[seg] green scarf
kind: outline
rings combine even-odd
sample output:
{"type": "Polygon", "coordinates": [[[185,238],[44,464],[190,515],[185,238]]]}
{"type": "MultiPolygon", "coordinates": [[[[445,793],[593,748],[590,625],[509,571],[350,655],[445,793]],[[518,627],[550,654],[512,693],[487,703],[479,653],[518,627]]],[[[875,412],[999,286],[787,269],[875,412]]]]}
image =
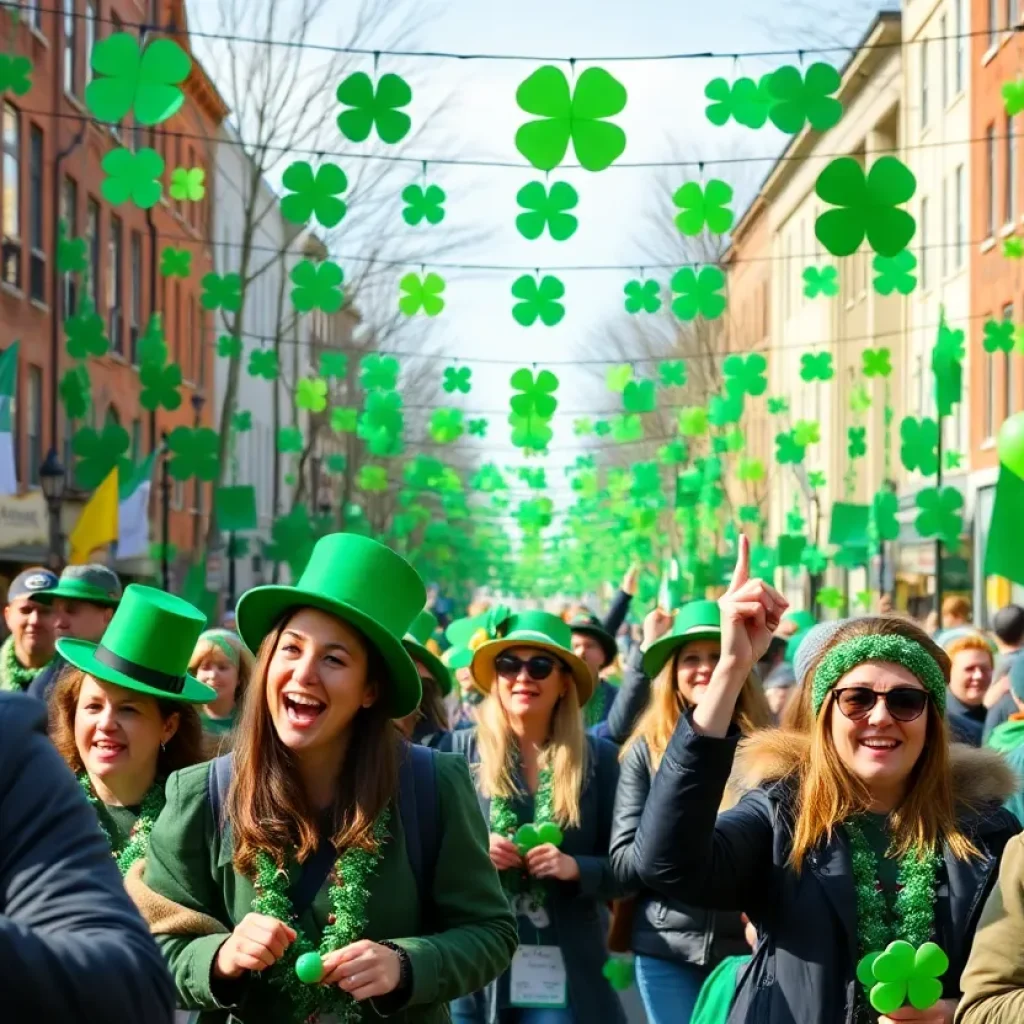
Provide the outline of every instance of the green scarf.
{"type": "Polygon", "coordinates": [[[24,692],[43,668],[30,668],[23,666],[18,660],[15,650],[13,634],[0,645],[0,691],[24,692]]]}

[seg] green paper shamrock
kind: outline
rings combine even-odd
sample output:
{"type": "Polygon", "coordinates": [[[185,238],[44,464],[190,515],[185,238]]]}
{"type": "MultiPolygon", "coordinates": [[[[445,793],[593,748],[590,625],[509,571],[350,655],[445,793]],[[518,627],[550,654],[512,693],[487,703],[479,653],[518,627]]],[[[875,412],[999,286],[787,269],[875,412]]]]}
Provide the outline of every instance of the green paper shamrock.
{"type": "Polygon", "coordinates": [[[789,410],[789,403],[787,399],[779,397],[770,397],[767,402],[767,407],[769,414],[774,415],[786,414],[789,410]]]}
{"type": "Polygon", "coordinates": [[[327,393],[328,389],[327,382],[318,378],[303,378],[297,382],[295,397],[297,407],[315,413],[323,412],[327,406],[327,393]]]}
{"type": "Polygon", "coordinates": [[[273,350],[262,350],[256,349],[250,352],[247,370],[249,376],[263,378],[267,380],[275,380],[278,376],[279,370],[277,353],[273,350]]]}
{"type": "Polygon", "coordinates": [[[559,385],[559,378],[549,370],[541,370],[535,376],[529,369],[523,368],[514,372],[510,379],[510,384],[513,389],[522,393],[511,396],[510,406],[513,413],[519,416],[535,416],[543,420],[550,419],[557,408],[558,403],[554,395],[559,385]]]}
{"type": "Polygon", "coordinates": [[[869,990],[869,1000],[873,1009],[882,1015],[890,1015],[908,1003],[917,1010],[927,1010],[941,998],[943,989],[940,979],[949,968],[949,960],[944,951],[935,942],[925,942],[917,950],[907,941],[897,940],[888,945],[884,951],[869,952],[858,964],[856,972],[858,980],[869,990]]]}
{"type": "Polygon", "coordinates": [[[101,357],[109,350],[109,343],[106,336],[103,318],[97,314],[91,300],[87,296],[79,302],[79,308],[75,315],[67,319],[64,326],[67,336],[66,351],[72,359],[84,360],[91,356],[101,357]]]}
{"type": "Polygon", "coordinates": [[[858,591],[854,596],[854,603],[866,611],[864,612],[869,612],[873,603],[874,597],[874,592],[870,590],[858,591]]]}
{"type": "Polygon", "coordinates": [[[520,234],[528,240],[540,239],[546,227],[553,241],[565,241],[574,234],[578,226],[578,220],[576,216],[567,212],[577,206],[579,199],[578,192],[566,182],[554,182],[549,190],[539,180],[527,184],[517,193],[517,202],[526,211],[516,217],[516,227],[520,234]]]}
{"type": "Polygon", "coordinates": [[[629,364],[619,364],[608,368],[606,372],[606,386],[609,391],[619,393],[623,392],[626,386],[633,378],[633,367],[629,364]]]}
{"type": "Polygon", "coordinates": [[[433,411],[429,423],[428,430],[433,440],[440,444],[449,444],[461,437],[464,431],[463,414],[461,410],[453,408],[438,408],[433,411]]]}
{"type": "Polygon", "coordinates": [[[800,378],[806,382],[821,381],[829,381],[834,377],[833,358],[830,352],[815,354],[805,354],[801,356],[800,378]]]}
{"type": "Polygon", "coordinates": [[[742,416],[744,407],[744,395],[738,392],[734,393],[727,392],[723,395],[712,396],[709,401],[708,416],[711,425],[720,428],[731,424],[738,423],[742,416]]]}
{"type": "Polygon", "coordinates": [[[205,171],[201,168],[191,168],[177,167],[172,170],[168,191],[172,199],[178,201],[199,202],[206,196],[205,179],[205,171]]]}
{"type": "Polygon", "coordinates": [[[687,370],[686,363],[682,360],[669,360],[658,363],[659,384],[664,388],[685,386],[687,382],[687,370]]]}
{"type": "Polygon", "coordinates": [[[130,460],[125,457],[130,447],[130,437],[126,429],[109,419],[100,433],[90,427],[82,427],[72,436],[72,453],[76,456],[75,481],[82,490],[94,490],[116,466],[121,476],[125,476],[131,467],[130,460]]]}
{"type": "Polygon", "coordinates": [[[411,226],[416,226],[425,220],[428,225],[437,226],[445,217],[444,203],[447,197],[445,191],[435,184],[431,184],[424,190],[419,184],[411,184],[402,191],[402,199],[407,204],[402,212],[403,219],[411,226]]]}
{"type": "Polygon", "coordinates": [[[58,223],[57,270],[62,273],[84,273],[88,266],[86,240],[82,238],[68,238],[66,232],[66,223],[62,218],[58,223]]]}
{"type": "Polygon", "coordinates": [[[843,603],[843,593],[837,587],[831,586],[827,586],[822,588],[818,591],[816,599],[818,604],[833,610],[840,608],[843,603]]]}
{"type": "Polygon", "coordinates": [[[796,442],[794,431],[777,434],[775,439],[776,447],[776,461],[781,465],[802,463],[805,456],[805,448],[796,442]]]}
{"type": "Polygon", "coordinates": [[[341,287],[343,280],[343,271],[337,263],[328,260],[318,264],[308,260],[302,260],[291,270],[290,279],[295,286],[291,292],[292,303],[299,312],[308,312],[317,309],[329,314],[335,313],[341,308],[344,297],[341,287]]]}
{"type": "Polygon", "coordinates": [[[738,461],[736,472],[736,476],[738,480],[745,482],[759,482],[765,479],[766,471],[763,463],[760,459],[754,458],[745,458],[738,461]]]}
{"type": "Polygon", "coordinates": [[[602,974],[614,991],[621,992],[630,989],[634,982],[634,964],[631,958],[615,956],[610,956],[605,962],[602,968],[602,974]]]}
{"type": "Polygon", "coordinates": [[[203,290],[200,301],[204,309],[212,311],[219,309],[229,312],[237,312],[241,309],[242,297],[242,285],[240,275],[234,272],[228,273],[222,276],[212,272],[204,275],[200,282],[203,290]]]}
{"type": "Polygon", "coordinates": [[[744,450],[746,443],[746,439],[744,434],[738,427],[734,427],[724,438],[726,450],[731,453],[735,453],[744,450]]]}
{"type": "Polygon", "coordinates": [[[955,451],[945,451],[943,454],[944,469],[948,471],[955,471],[961,468],[963,457],[962,453],[955,451]]]}
{"type": "Polygon", "coordinates": [[[872,263],[876,276],[873,283],[875,291],[882,296],[889,296],[895,291],[902,295],[909,295],[917,285],[917,278],[913,273],[917,266],[917,258],[911,251],[906,249],[891,257],[876,255],[872,263]]]}
{"type": "Polygon", "coordinates": [[[444,308],[445,302],[441,295],[444,291],[446,284],[444,279],[436,273],[429,272],[422,279],[417,273],[409,273],[402,277],[399,283],[400,290],[404,293],[399,297],[398,304],[400,312],[410,317],[421,311],[428,317],[436,317],[444,308]]]}
{"type": "Polygon", "coordinates": [[[1014,345],[1014,325],[1011,320],[998,321],[991,319],[984,324],[983,348],[987,353],[992,354],[998,351],[1005,353],[1012,352],[1014,345]]]}
{"type": "Polygon", "coordinates": [[[1004,258],[1018,260],[1024,257],[1024,239],[1014,236],[1004,239],[1002,253],[1004,258]]]}
{"type": "Polygon", "coordinates": [[[650,380],[635,380],[628,382],[623,391],[623,405],[626,411],[641,414],[653,412],[656,408],[655,382],[650,380]]]}
{"type": "Polygon", "coordinates": [[[654,314],[659,311],[662,305],[659,282],[650,279],[641,281],[635,279],[627,282],[624,287],[626,312],[632,314],[643,312],[654,314]]]}
{"type": "Polygon", "coordinates": [[[731,394],[748,395],[756,398],[766,392],[768,384],[766,376],[767,362],[764,356],[757,352],[746,356],[735,354],[728,356],[722,364],[722,371],[726,379],[725,384],[727,391],[731,394]]]}
{"type": "Polygon", "coordinates": [[[732,201],[734,194],[732,187],[720,179],[711,179],[703,187],[696,181],[687,182],[673,194],[673,202],[681,211],[675,218],[675,223],[682,235],[697,236],[706,228],[710,234],[724,235],[734,223],[734,212],[726,205],[732,201]]]}
{"type": "Polygon", "coordinates": [[[356,483],[358,488],[370,492],[381,492],[387,490],[388,484],[387,470],[384,466],[365,465],[360,468],[356,483]]]}
{"type": "Polygon", "coordinates": [[[231,429],[237,433],[246,433],[252,430],[252,413],[248,410],[239,410],[232,415],[231,422],[231,429]]]}
{"type": "Polygon", "coordinates": [[[825,472],[818,470],[808,472],[808,485],[814,490],[824,488],[826,484],[826,477],[825,472]]]}
{"type": "Polygon", "coordinates": [[[474,476],[470,483],[471,488],[486,493],[494,493],[495,491],[507,489],[507,483],[498,467],[490,463],[485,463],[474,476]]]}
{"type": "Polygon", "coordinates": [[[673,441],[664,445],[659,448],[657,454],[659,462],[663,465],[682,465],[687,461],[689,454],[687,445],[681,441],[673,441]]]}
{"type": "Polygon", "coordinates": [[[884,347],[877,349],[865,349],[862,353],[863,364],[862,369],[863,375],[870,378],[877,377],[887,378],[892,372],[890,349],[884,347]]]}
{"type": "Polygon", "coordinates": [[[184,96],[181,86],[193,68],[191,59],[178,43],[168,39],[153,39],[140,50],[139,40],[128,32],[116,32],[93,45],[90,61],[95,75],[85,88],[85,99],[88,110],[99,121],[116,125],[131,111],[137,124],[148,126],[159,124],[174,115],[183,106],[184,96]]]}
{"type": "Polygon", "coordinates": [[[849,256],[858,249],[866,237],[871,248],[879,255],[893,257],[906,248],[915,232],[915,220],[910,214],[897,207],[911,199],[916,190],[916,179],[910,170],[895,156],[881,156],[866,175],[859,162],[854,157],[842,157],[832,160],[819,175],[815,187],[818,198],[838,208],[821,213],[815,224],[816,237],[829,252],[836,256],[849,256]]]}
{"type": "Polygon", "coordinates": [[[467,395],[471,389],[471,380],[472,370],[468,367],[448,367],[444,369],[443,386],[444,391],[451,393],[458,391],[467,395]]]}
{"type": "Polygon", "coordinates": [[[611,74],[599,67],[588,68],[578,76],[573,93],[563,70],[547,64],[533,72],[517,89],[516,100],[522,110],[542,119],[524,123],[516,132],[515,145],[519,152],[538,170],[551,171],[564,160],[571,140],[578,163],[587,170],[595,172],[606,169],[625,151],[626,133],[617,125],[605,120],[622,112],[627,102],[627,91],[611,74]]]}
{"type": "Polygon", "coordinates": [[[31,90],[32,84],[29,76],[33,66],[31,60],[27,57],[19,55],[0,54],[0,92],[10,91],[19,96],[25,95],[31,90]]]}
{"type": "Polygon", "coordinates": [[[818,575],[824,572],[827,567],[828,559],[820,549],[814,545],[809,545],[804,548],[800,559],[801,563],[811,575],[818,575]]]}
{"type": "Polygon", "coordinates": [[[176,480],[186,480],[195,476],[204,481],[214,481],[219,473],[219,434],[212,429],[205,427],[192,428],[184,427],[177,427],[168,434],[167,443],[171,456],[168,465],[168,474],[176,480]]]}
{"type": "Polygon", "coordinates": [[[865,413],[871,408],[872,402],[871,396],[866,387],[862,384],[858,384],[851,387],[849,394],[849,407],[852,412],[859,415],[865,413]]]}
{"type": "Polygon", "coordinates": [[[731,117],[739,124],[755,129],[762,128],[767,121],[772,100],[768,89],[771,75],[765,75],[758,84],[748,77],[741,77],[731,84],[724,78],[713,79],[705,86],[705,97],[712,101],[706,108],[707,119],[713,124],[720,127],[725,125],[731,117]]]}
{"type": "Polygon", "coordinates": [[[698,314],[709,320],[719,318],[726,308],[726,297],[720,294],[725,285],[724,273],[717,267],[705,266],[698,273],[688,267],[678,270],[671,279],[670,287],[677,297],[672,301],[672,311],[679,320],[688,321],[695,319],[698,314]]]}
{"type": "Polygon", "coordinates": [[[594,432],[594,425],[591,419],[587,418],[575,419],[573,425],[573,432],[576,437],[584,437],[591,436],[594,432]]]}
{"type": "Polygon", "coordinates": [[[178,364],[172,363],[162,367],[152,364],[140,366],[139,377],[142,388],[139,398],[141,406],[150,411],[155,411],[161,407],[172,412],[181,406],[182,400],[179,389],[182,382],[182,371],[178,364]]]}
{"type": "Polygon", "coordinates": [[[703,407],[689,407],[681,410],[678,417],[678,430],[684,437],[698,437],[704,435],[708,430],[709,425],[708,410],[703,407]]]}
{"type": "Polygon", "coordinates": [[[958,363],[962,362],[965,356],[964,344],[965,340],[965,334],[963,330],[950,328],[943,318],[940,324],[936,342],[935,350],[943,359],[958,363]]]}
{"type": "Polygon", "coordinates": [[[217,356],[225,358],[240,358],[243,351],[243,345],[240,338],[228,335],[222,335],[218,338],[217,347],[217,356]]]}
{"type": "Polygon", "coordinates": [[[301,453],[304,447],[304,440],[302,430],[297,426],[287,426],[278,428],[276,443],[277,451],[282,454],[292,454],[301,453]]]}
{"type": "Polygon", "coordinates": [[[360,429],[360,436],[380,429],[392,435],[400,434],[404,425],[402,412],[403,400],[401,394],[395,391],[376,390],[370,392],[367,396],[360,429]]]}
{"type": "Polygon", "coordinates": [[[398,361],[392,357],[372,353],[363,357],[360,363],[360,385],[365,391],[374,390],[391,391],[396,387],[400,369],[398,361]]]}
{"type": "Polygon", "coordinates": [[[822,268],[812,267],[805,268],[802,275],[804,283],[803,295],[809,299],[816,299],[819,295],[829,298],[835,297],[839,293],[838,272],[835,266],[826,266],[822,268]]]}
{"type": "Polygon", "coordinates": [[[938,467],[938,458],[937,449],[939,441],[938,426],[934,419],[926,418],[918,420],[913,417],[906,417],[901,421],[900,432],[901,445],[900,454],[901,462],[908,471],[916,470],[926,476],[936,474],[938,467]]]}
{"type": "Polygon", "coordinates": [[[282,176],[282,187],[292,193],[281,198],[281,216],[291,223],[305,225],[312,219],[325,228],[332,228],[341,222],[347,211],[347,205],[339,196],[348,189],[348,179],[343,170],[334,163],[324,163],[314,172],[310,163],[306,161],[295,161],[286,168],[282,176]]]}
{"type": "Polygon", "coordinates": [[[547,327],[556,326],[565,316],[565,306],[558,300],[564,297],[565,291],[563,283],[556,277],[545,274],[539,281],[533,276],[525,273],[512,284],[511,295],[520,300],[513,307],[512,313],[515,320],[524,327],[529,327],[539,319],[547,327]]]}
{"type": "Polygon", "coordinates": [[[350,433],[355,431],[357,427],[358,412],[355,408],[345,407],[336,407],[331,410],[331,415],[330,424],[332,431],[340,433],[350,433]]]}
{"type": "Polygon", "coordinates": [[[962,520],[963,496],[957,488],[947,486],[940,489],[933,487],[924,488],[917,493],[916,502],[919,512],[915,522],[916,529],[922,537],[939,537],[946,545],[955,546],[958,542],[963,526],[962,520]]]}
{"type": "Polygon", "coordinates": [[[470,435],[482,438],[486,437],[488,426],[488,420],[482,418],[468,420],[468,431],[470,435]]]}
{"type": "Polygon", "coordinates": [[[805,521],[799,509],[795,507],[787,513],[786,522],[786,527],[788,532],[794,534],[800,534],[804,531],[805,525],[805,521]]]}
{"type": "Polygon", "coordinates": [[[612,422],[612,439],[618,443],[630,443],[641,440],[644,438],[643,424],[639,415],[633,414],[629,414],[615,417],[612,422]]]}
{"type": "Polygon", "coordinates": [[[1007,115],[1012,117],[1024,111],[1024,79],[1019,79],[1004,83],[1001,90],[1007,115]]]}
{"type": "Polygon", "coordinates": [[[162,249],[161,255],[160,274],[165,277],[175,277],[186,279],[190,276],[192,255],[190,250],[183,248],[176,248],[172,246],[168,246],[162,249]]]}
{"type": "Polygon", "coordinates": [[[853,459],[863,458],[866,454],[866,428],[862,427],[850,427],[847,432],[848,436],[848,458],[853,459]]]}
{"type": "Polygon", "coordinates": [[[336,98],[342,105],[352,109],[344,110],[337,118],[338,128],[347,139],[354,142],[364,142],[375,128],[380,141],[394,145],[407,135],[411,127],[411,118],[401,108],[408,106],[412,99],[412,90],[403,78],[393,73],[383,74],[375,85],[365,72],[357,72],[345,78],[338,86],[336,98]]]}
{"type": "Polygon", "coordinates": [[[159,201],[162,193],[160,178],[164,172],[165,164],[159,153],[148,147],[141,148],[136,152],[123,147],[108,152],[101,161],[101,167],[106,175],[101,185],[101,195],[113,205],[121,205],[129,200],[142,209],[149,209],[159,201]]]}
{"type": "Polygon", "coordinates": [[[799,420],[794,424],[793,433],[793,438],[796,444],[804,448],[820,442],[820,425],[817,421],[803,420],[799,420]]]}
{"type": "Polygon", "coordinates": [[[523,416],[513,413],[509,417],[508,421],[512,429],[511,442],[514,446],[529,451],[543,451],[551,441],[553,434],[547,420],[535,415],[527,415],[523,416]]]}
{"type": "Polygon", "coordinates": [[[833,95],[841,86],[841,74],[831,65],[819,62],[809,66],[804,77],[799,68],[787,65],[778,69],[770,76],[768,88],[773,101],[769,111],[770,120],[779,130],[789,134],[797,134],[808,124],[816,131],[825,131],[837,124],[842,115],[842,104],[833,95]]]}
{"type": "Polygon", "coordinates": [[[68,419],[75,420],[83,419],[89,410],[91,402],[90,395],[90,384],[87,367],[81,364],[70,368],[64,373],[59,384],[58,391],[61,401],[68,419]]]}

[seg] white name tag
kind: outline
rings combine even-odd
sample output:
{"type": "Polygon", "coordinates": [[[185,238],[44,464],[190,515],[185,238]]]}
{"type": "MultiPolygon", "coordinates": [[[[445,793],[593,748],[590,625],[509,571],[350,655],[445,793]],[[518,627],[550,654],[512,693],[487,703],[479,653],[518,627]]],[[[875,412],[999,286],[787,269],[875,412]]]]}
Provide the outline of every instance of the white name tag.
{"type": "Polygon", "coordinates": [[[510,985],[510,1004],[517,1007],[562,1008],[567,1007],[567,974],[560,947],[548,945],[520,945],[514,955],[511,966],[510,985]]]}

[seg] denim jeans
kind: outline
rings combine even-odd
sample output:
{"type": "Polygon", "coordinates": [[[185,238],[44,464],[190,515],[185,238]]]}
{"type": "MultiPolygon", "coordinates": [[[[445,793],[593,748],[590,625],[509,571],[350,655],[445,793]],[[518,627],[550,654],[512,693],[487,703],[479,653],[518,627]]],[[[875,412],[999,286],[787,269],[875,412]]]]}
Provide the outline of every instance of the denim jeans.
{"type": "MultiPolygon", "coordinates": [[[[509,1008],[500,1011],[498,1016],[499,1024],[575,1024],[575,1020],[569,1008],[509,1008]]],[[[469,996],[462,997],[449,1005],[453,1024],[485,1024],[485,1001],[483,993],[475,993],[469,996]]]]}
{"type": "Polygon", "coordinates": [[[638,954],[635,958],[635,979],[646,1011],[649,1024],[689,1024],[701,988],[710,971],[699,965],[676,962],[638,954]]]}

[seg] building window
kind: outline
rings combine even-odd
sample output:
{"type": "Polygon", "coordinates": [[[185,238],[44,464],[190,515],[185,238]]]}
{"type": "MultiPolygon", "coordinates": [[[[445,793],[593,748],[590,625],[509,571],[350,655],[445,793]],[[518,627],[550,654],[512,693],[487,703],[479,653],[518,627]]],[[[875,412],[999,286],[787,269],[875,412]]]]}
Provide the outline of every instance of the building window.
{"type": "Polygon", "coordinates": [[[941,229],[940,243],[941,255],[941,273],[944,278],[948,273],[949,268],[948,229],[948,180],[944,178],[941,187],[940,209],[941,229]]]}
{"type": "Polygon", "coordinates": [[[990,48],[995,48],[998,43],[1000,8],[1000,0],[989,0],[988,7],[988,39],[990,48]]]}
{"type": "Polygon", "coordinates": [[[920,244],[920,281],[922,289],[928,288],[930,283],[929,278],[928,220],[929,205],[927,197],[921,199],[920,212],[919,230],[920,244]]]}
{"type": "Polygon", "coordinates": [[[46,258],[44,240],[44,133],[37,125],[32,125],[30,131],[30,225],[30,284],[29,291],[30,297],[40,302],[45,302],[46,258]]]}
{"type": "Polygon", "coordinates": [[[3,282],[20,289],[21,283],[20,155],[21,141],[19,111],[9,104],[4,104],[3,113],[3,201],[2,206],[3,240],[2,244],[3,282]]]}
{"type": "Polygon", "coordinates": [[[87,85],[92,81],[93,75],[91,58],[96,39],[96,6],[93,0],[86,0],[84,26],[85,24],[85,54],[84,77],[87,85]]]}
{"type": "Polygon", "coordinates": [[[955,88],[958,95],[964,88],[964,78],[966,58],[966,28],[968,21],[966,6],[971,0],[954,0],[955,10],[955,88]]]}
{"type": "Polygon", "coordinates": [[[987,199],[987,212],[986,217],[987,237],[994,237],[997,219],[996,198],[998,187],[996,161],[995,126],[990,124],[986,130],[986,136],[987,186],[988,190],[987,199]]]}
{"type": "Polygon", "coordinates": [[[120,219],[111,215],[110,234],[108,244],[108,283],[107,297],[109,328],[109,336],[112,352],[123,353],[124,349],[123,328],[123,277],[122,225],[120,219]]]}
{"type": "MultiPolygon", "coordinates": [[[[76,237],[78,224],[77,219],[78,196],[77,183],[73,178],[65,177],[61,191],[61,206],[60,215],[65,225],[67,237],[76,237]]],[[[63,314],[65,318],[71,315],[75,310],[77,291],[75,275],[69,272],[63,275],[63,314]]]]}
{"type": "Polygon", "coordinates": [[[75,0],[64,0],[64,61],[63,65],[64,77],[64,91],[71,96],[76,94],[77,75],[76,60],[77,38],[75,0]]]}
{"type": "Polygon", "coordinates": [[[131,238],[131,258],[130,337],[130,354],[133,365],[136,361],[137,350],[142,314],[142,281],[143,243],[141,233],[133,231],[131,238]]]}
{"type": "Polygon", "coordinates": [[[942,108],[944,111],[949,102],[948,71],[948,52],[949,42],[947,28],[947,18],[944,14],[939,21],[940,71],[941,95],[942,108]]]}
{"type": "MultiPolygon", "coordinates": [[[[1003,384],[1004,418],[1010,415],[1014,410],[1013,365],[1011,361],[1011,353],[1003,352],[1002,356],[1003,374],[1003,384]]],[[[1013,307],[1012,303],[1004,306],[1002,313],[1003,321],[1013,322],[1013,307]]]]}
{"type": "Polygon", "coordinates": [[[922,128],[926,127],[928,122],[928,61],[929,41],[927,37],[922,40],[920,47],[920,123],[922,128]]]}
{"type": "Polygon", "coordinates": [[[1015,25],[1017,18],[1017,14],[1016,10],[1017,4],[1017,0],[1006,0],[1006,23],[1005,28],[1010,31],[1015,25]]]}
{"type": "Polygon", "coordinates": [[[132,421],[131,438],[131,458],[134,463],[139,463],[142,450],[142,421],[139,417],[132,421]]]}
{"type": "Polygon", "coordinates": [[[28,486],[39,485],[39,471],[42,461],[42,425],[43,413],[42,409],[43,389],[42,372],[40,368],[29,365],[28,370],[28,388],[26,416],[26,439],[28,451],[27,482],[28,486]]]}
{"type": "Polygon", "coordinates": [[[41,33],[42,23],[41,17],[40,0],[23,0],[24,15],[24,19],[27,25],[36,31],[41,33]]]}
{"type": "Polygon", "coordinates": [[[963,264],[966,254],[966,192],[964,167],[961,163],[957,168],[955,174],[955,267],[960,268],[963,264]]]}
{"type": "Polygon", "coordinates": [[[1005,223],[1010,224],[1014,221],[1016,204],[1015,199],[1015,164],[1016,150],[1014,117],[1007,116],[1006,121],[1005,143],[1004,190],[1005,223]]]}
{"type": "Polygon", "coordinates": [[[995,374],[995,359],[990,357],[985,359],[986,391],[986,397],[984,419],[984,434],[986,440],[993,438],[995,433],[996,414],[995,409],[997,400],[995,374]]]}

